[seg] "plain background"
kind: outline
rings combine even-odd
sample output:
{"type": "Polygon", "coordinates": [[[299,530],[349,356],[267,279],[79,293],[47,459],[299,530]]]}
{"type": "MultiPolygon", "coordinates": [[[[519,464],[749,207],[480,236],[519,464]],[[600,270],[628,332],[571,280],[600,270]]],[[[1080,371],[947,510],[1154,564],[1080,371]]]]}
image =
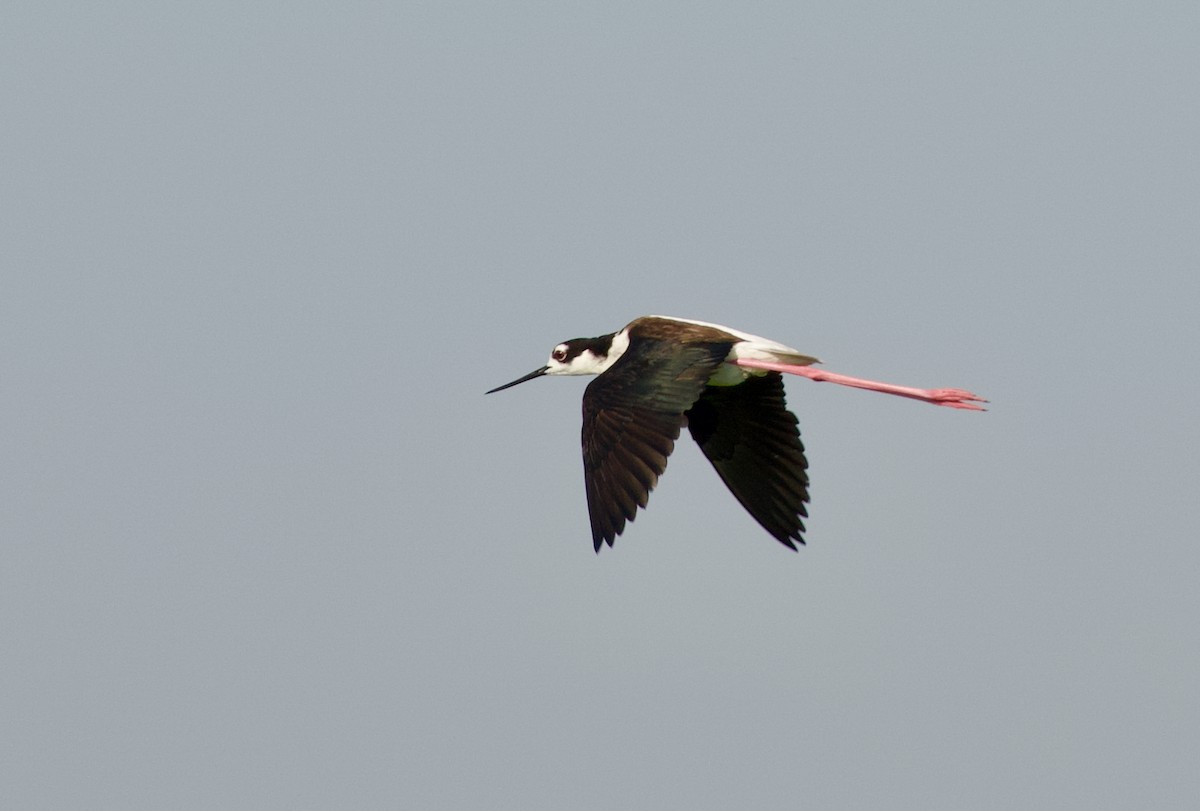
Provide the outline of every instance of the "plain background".
{"type": "Polygon", "coordinates": [[[0,467],[0,804],[7,808],[1014,809],[1194,808],[1200,791],[1198,354],[1200,338],[1200,7],[1190,3],[443,3],[10,3],[0,26],[0,467]],[[650,505],[612,549],[592,554],[578,449],[580,379],[541,380],[485,399],[482,392],[539,366],[559,340],[609,332],[648,312],[704,319],[771,337],[821,357],[831,370],[912,385],[970,387],[993,401],[981,415],[790,378],[787,389],[809,447],[813,493],[807,548],[793,554],[770,539],[735,502],[685,434],[650,505]]]}

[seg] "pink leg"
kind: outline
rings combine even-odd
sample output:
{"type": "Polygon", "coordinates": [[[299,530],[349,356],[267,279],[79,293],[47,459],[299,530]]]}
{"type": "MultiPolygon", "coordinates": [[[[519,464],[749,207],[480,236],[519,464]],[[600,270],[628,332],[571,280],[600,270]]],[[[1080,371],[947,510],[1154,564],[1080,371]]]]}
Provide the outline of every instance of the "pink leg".
{"type": "Polygon", "coordinates": [[[811,367],[748,359],[736,359],[728,362],[747,368],[761,369],[803,376],[818,382],[832,382],[837,384],[881,392],[924,401],[937,405],[960,409],[982,411],[987,410],[975,403],[988,401],[970,392],[957,389],[923,389],[901,386],[848,376],[816,369],[811,367]]]}

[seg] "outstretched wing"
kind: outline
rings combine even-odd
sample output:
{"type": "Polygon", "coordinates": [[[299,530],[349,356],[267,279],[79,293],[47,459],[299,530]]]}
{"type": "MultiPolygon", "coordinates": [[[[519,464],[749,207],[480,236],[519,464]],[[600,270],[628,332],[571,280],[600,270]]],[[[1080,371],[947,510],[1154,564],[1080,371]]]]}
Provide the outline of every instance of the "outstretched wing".
{"type": "Polygon", "coordinates": [[[681,344],[635,336],[620,360],[588,385],[583,400],[582,441],[586,491],[595,550],[599,551],[602,542],[611,545],[640,507],[644,507],[665,468],[684,421],[684,414],[702,394],[711,375],[727,357],[733,342],[681,344]]]}
{"type": "Polygon", "coordinates": [[[751,377],[739,385],[728,387],[708,386],[687,414],[689,431],[729,489],[750,514],[776,539],[792,549],[796,549],[794,541],[803,544],[803,517],[807,517],[808,487],[807,463],[799,434],[797,418],[787,409],[781,374],[773,372],[761,377],[751,377]]]}

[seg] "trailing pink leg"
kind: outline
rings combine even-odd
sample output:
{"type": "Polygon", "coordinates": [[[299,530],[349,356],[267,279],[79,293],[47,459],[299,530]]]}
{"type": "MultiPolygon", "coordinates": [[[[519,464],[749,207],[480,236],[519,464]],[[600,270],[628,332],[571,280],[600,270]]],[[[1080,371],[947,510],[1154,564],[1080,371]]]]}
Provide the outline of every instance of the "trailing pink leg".
{"type": "Polygon", "coordinates": [[[848,376],[804,366],[741,358],[732,360],[727,362],[743,367],[781,372],[806,377],[818,382],[826,382],[896,395],[928,402],[937,405],[960,409],[982,411],[986,410],[979,403],[988,401],[968,391],[957,389],[924,389],[902,386],[848,376]]]}

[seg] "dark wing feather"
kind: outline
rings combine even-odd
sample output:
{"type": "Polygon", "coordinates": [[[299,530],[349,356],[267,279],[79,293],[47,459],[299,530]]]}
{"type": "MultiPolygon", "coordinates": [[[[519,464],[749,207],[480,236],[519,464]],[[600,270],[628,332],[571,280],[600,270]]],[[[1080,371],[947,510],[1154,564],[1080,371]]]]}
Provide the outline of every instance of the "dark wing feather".
{"type": "Polygon", "coordinates": [[[787,408],[781,374],[772,372],[762,377],[751,377],[741,384],[730,387],[708,386],[687,415],[690,432],[729,489],[750,514],[775,538],[792,549],[796,549],[794,541],[803,544],[803,517],[807,517],[808,487],[807,464],[795,417],[787,408]]]}
{"type": "Polygon", "coordinates": [[[605,543],[611,545],[640,507],[644,508],[665,467],[684,422],[684,412],[691,408],[706,387],[707,381],[728,355],[733,342],[700,343],[688,345],[634,337],[627,351],[614,365],[588,385],[583,400],[582,441],[586,491],[595,550],[605,543]]]}

